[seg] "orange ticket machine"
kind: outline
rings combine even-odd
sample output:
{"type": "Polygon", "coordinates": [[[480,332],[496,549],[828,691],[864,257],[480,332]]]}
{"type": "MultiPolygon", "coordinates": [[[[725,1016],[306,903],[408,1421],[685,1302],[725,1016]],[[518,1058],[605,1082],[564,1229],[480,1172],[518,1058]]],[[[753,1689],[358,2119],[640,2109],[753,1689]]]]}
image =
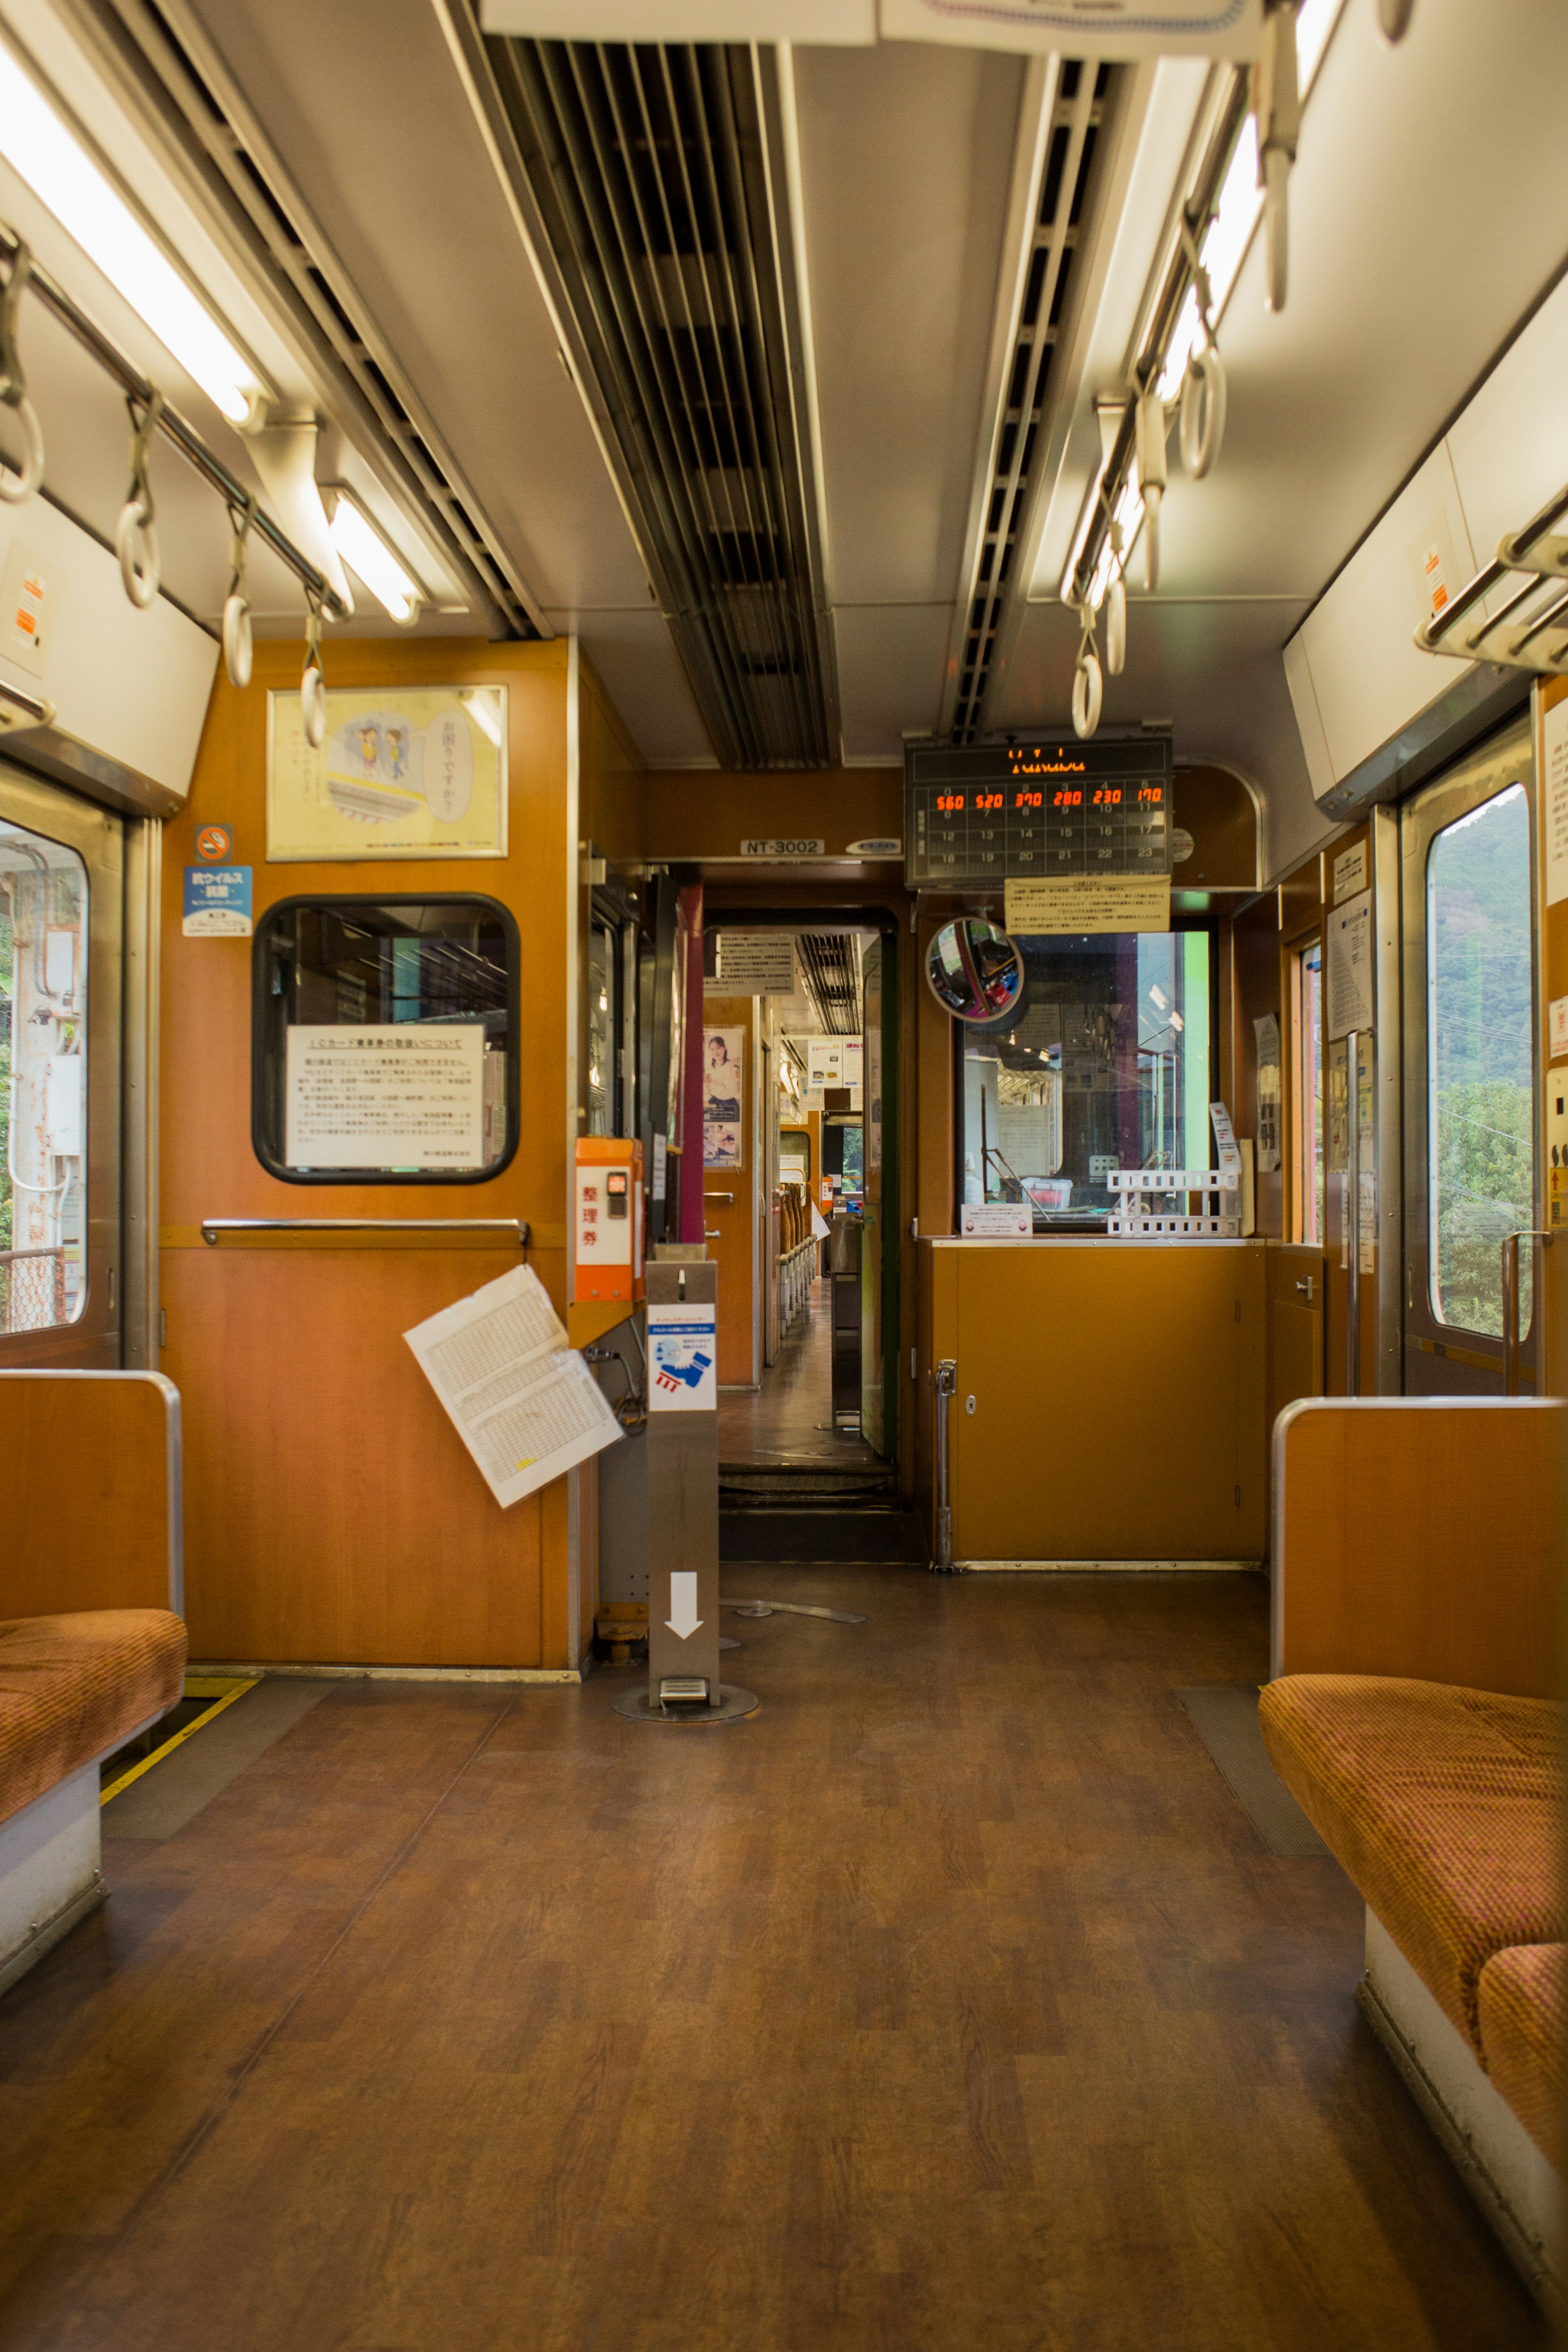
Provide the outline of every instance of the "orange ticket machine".
{"type": "Polygon", "coordinates": [[[577,1302],[621,1302],[628,1307],[644,1297],[643,1150],[640,1141],[586,1136],[577,1140],[573,1242],[574,1271],[574,1297],[577,1302]]]}

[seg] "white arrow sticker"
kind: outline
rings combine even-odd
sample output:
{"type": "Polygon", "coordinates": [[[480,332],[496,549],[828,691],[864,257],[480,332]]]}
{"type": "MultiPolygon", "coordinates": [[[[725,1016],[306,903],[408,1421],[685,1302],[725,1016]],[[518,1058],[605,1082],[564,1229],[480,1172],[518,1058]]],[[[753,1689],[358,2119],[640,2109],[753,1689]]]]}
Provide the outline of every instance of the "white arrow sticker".
{"type": "Polygon", "coordinates": [[[684,1641],[699,1629],[702,1622],[697,1615],[698,1601],[697,1597],[698,1575],[691,1571],[672,1571],[670,1577],[670,1616],[666,1622],[669,1629],[684,1641]]]}

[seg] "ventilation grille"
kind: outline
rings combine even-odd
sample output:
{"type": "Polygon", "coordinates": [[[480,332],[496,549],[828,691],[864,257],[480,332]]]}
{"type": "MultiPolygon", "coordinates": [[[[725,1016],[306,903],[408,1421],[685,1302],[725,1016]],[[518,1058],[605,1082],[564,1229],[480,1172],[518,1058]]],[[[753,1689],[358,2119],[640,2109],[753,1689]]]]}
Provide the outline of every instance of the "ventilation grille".
{"type": "Polygon", "coordinates": [[[808,933],[797,934],[797,952],[805,990],[816,1013],[824,1033],[829,1035],[858,1035],[862,1026],[862,950],[859,937],[848,932],[808,933]]]}
{"type": "Polygon", "coordinates": [[[1096,148],[1113,68],[1068,59],[1062,64],[1042,160],[1011,351],[991,432],[989,463],[983,487],[984,510],[966,590],[968,625],[960,653],[957,695],[951,723],[952,740],[973,742],[982,731],[984,705],[1012,564],[1026,529],[1035,462],[1047,438],[1042,430],[1059,328],[1064,319],[1076,249],[1088,203],[1096,148]]]}
{"type": "Polygon", "coordinates": [[[716,751],[725,764],[746,768],[826,766],[837,757],[837,688],[815,530],[816,503],[806,433],[794,404],[798,343],[787,206],[782,200],[774,53],[745,47],[603,45],[492,38],[486,45],[567,327],[644,556],[716,751]]]}
{"type": "Polygon", "coordinates": [[[371,431],[377,471],[442,547],[476,601],[521,638],[546,635],[537,607],[385,342],[221,62],[180,0],[69,0],[69,8],[194,168],[208,194],[273,286],[282,285],[297,329],[314,352],[317,375],[332,383],[371,431]]]}

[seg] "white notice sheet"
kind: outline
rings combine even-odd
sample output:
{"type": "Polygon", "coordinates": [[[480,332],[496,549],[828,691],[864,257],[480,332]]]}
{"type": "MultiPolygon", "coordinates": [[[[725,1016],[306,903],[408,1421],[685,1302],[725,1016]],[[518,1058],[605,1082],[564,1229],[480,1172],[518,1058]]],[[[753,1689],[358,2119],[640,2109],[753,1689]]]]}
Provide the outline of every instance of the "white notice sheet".
{"type": "Polygon", "coordinates": [[[357,1025],[290,1025],[286,1045],[286,1164],[292,1169],[479,1169],[484,1157],[484,1024],[408,1024],[357,1025]]]}
{"type": "Polygon", "coordinates": [[[567,1346],[567,1337],[536,1274],[521,1265],[403,1335],[500,1504],[510,1506],[620,1438],[621,1429],[584,1360],[567,1346]]]}

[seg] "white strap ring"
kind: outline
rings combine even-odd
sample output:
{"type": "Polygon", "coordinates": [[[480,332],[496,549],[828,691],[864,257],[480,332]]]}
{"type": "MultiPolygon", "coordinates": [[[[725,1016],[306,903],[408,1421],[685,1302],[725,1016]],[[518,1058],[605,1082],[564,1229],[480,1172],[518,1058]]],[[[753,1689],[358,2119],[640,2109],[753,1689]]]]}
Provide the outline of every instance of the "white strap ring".
{"type": "Polygon", "coordinates": [[[122,508],[117,526],[115,544],[123,584],[129,599],[137,609],[147,609],[157,595],[161,576],[158,541],[155,526],[141,499],[132,499],[122,508]]]}
{"type": "Polygon", "coordinates": [[[326,734],[326,691],[321,669],[311,661],[305,669],[301,684],[301,698],[304,730],[307,740],[312,750],[321,748],[326,734]]]}
{"type": "Polygon", "coordinates": [[[248,687],[252,673],[253,647],[250,606],[244,595],[236,591],[227,597],[223,610],[222,636],[226,670],[231,684],[239,690],[248,687]]]}
{"type": "Polygon", "coordinates": [[[1226,375],[1218,352],[1211,346],[1192,352],[1183,382],[1180,409],[1180,439],[1184,463],[1190,478],[1200,480],[1209,473],[1219,453],[1225,428],[1226,398],[1226,375]]]}
{"type": "Polygon", "coordinates": [[[23,436],[24,455],[20,470],[12,470],[0,459],[0,500],[16,506],[26,502],[37,493],[44,477],[45,451],[40,422],[30,400],[24,395],[5,404],[16,416],[23,436]]]}
{"type": "Polygon", "coordinates": [[[1099,726],[1103,698],[1103,681],[1100,665],[1095,654],[1086,649],[1080,654],[1075,672],[1072,698],[1072,716],[1076,734],[1081,739],[1092,736],[1099,726]]]}

